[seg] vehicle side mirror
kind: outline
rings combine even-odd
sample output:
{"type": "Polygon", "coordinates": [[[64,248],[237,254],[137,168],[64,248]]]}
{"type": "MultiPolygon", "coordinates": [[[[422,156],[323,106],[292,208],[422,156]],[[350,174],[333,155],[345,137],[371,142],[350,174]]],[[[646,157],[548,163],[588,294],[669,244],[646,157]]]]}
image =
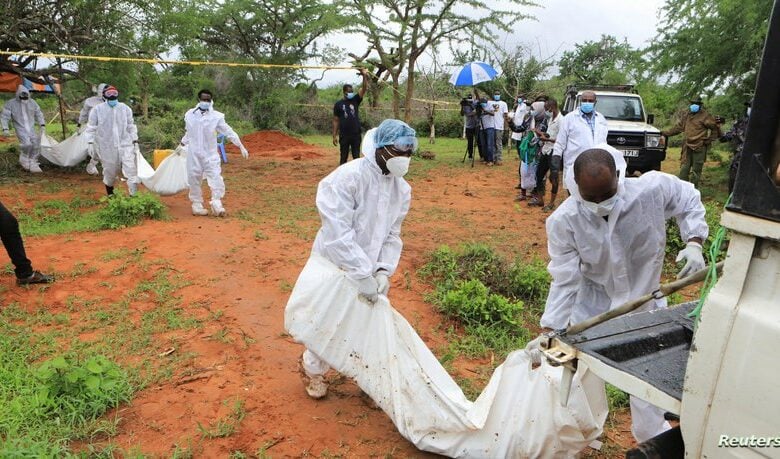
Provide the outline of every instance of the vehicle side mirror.
{"type": "Polygon", "coordinates": [[[655,120],[654,114],[648,114],[647,117],[647,124],[654,124],[654,118],[655,120]]]}

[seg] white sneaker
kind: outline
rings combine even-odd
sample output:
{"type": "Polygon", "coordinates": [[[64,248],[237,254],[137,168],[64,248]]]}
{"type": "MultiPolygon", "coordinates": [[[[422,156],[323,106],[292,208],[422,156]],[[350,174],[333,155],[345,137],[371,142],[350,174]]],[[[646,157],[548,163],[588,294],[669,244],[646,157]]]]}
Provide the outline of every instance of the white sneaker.
{"type": "Polygon", "coordinates": [[[204,216],[208,215],[208,211],[203,207],[202,203],[198,202],[194,202],[191,207],[192,209],[192,214],[196,216],[204,216]]]}
{"type": "Polygon", "coordinates": [[[305,390],[310,397],[314,399],[321,399],[327,395],[328,388],[328,384],[325,380],[324,375],[317,375],[310,377],[304,375],[305,390]]]}
{"type": "Polygon", "coordinates": [[[90,162],[87,166],[86,168],[86,172],[90,175],[98,175],[99,172],[95,164],[94,164],[90,162]]]}
{"type": "Polygon", "coordinates": [[[214,216],[221,217],[225,216],[226,212],[225,209],[222,204],[220,200],[213,200],[215,201],[211,201],[211,207],[212,213],[214,216]]]}
{"type": "Polygon", "coordinates": [[[29,171],[32,173],[42,173],[42,170],[38,164],[34,164],[34,163],[30,165],[29,171]]]}

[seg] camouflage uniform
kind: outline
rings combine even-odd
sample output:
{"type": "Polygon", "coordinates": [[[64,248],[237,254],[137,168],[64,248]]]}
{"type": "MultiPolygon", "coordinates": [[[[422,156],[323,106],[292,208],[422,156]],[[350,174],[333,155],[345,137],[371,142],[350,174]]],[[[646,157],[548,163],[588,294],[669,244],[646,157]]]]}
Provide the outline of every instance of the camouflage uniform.
{"type": "Polygon", "coordinates": [[[748,123],[749,117],[746,116],[741,119],[736,121],[730,130],[725,133],[720,139],[721,142],[731,142],[734,149],[734,153],[732,159],[729,170],[729,193],[731,193],[733,189],[742,154],[748,123]]]}
{"type": "Polygon", "coordinates": [[[667,136],[673,136],[683,132],[683,142],[681,154],[681,167],[678,177],[683,180],[691,182],[697,189],[706,157],[707,150],[712,141],[721,136],[719,126],[714,117],[702,108],[697,113],[686,112],[674,127],[660,134],[667,136]]]}

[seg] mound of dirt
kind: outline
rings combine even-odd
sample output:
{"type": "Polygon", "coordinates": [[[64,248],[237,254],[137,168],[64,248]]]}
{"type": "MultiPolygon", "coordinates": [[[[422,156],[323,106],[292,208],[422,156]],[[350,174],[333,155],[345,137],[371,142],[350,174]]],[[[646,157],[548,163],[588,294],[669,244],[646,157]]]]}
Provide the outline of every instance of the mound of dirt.
{"type": "MultiPolygon", "coordinates": [[[[263,157],[285,159],[292,159],[296,160],[320,158],[327,153],[320,148],[305,143],[299,139],[290,136],[278,131],[258,131],[242,137],[242,142],[249,151],[251,155],[263,157]]],[[[236,147],[232,146],[232,150],[237,151],[236,147]]]]}

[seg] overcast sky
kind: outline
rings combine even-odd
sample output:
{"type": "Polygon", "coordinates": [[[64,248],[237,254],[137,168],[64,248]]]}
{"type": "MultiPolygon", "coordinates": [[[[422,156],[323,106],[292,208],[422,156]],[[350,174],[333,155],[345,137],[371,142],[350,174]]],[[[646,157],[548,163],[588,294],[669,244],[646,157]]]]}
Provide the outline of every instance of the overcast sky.
{"type": "MultiPolygon", "coordinates": [[[[664,4],[663,0],[540,0],[541,7],[526,9],[528,13],[536,17],[535,21],[529,20],[521,21],[512,26],[513,33],[500,33],[498,42],[505,48],[512,49],[518,44],[530,45],[537,57],[546,58],[553,56],[559,57],[562,52],[573,49],[575,44],[590,40],[598,40],[602,34],[612,35],[620,39],[626,38],[633,47],[645,46],[656,34],[659,8],[664,4]]],[[[326,42],[343,48],[348,52],[362,54],[367,49],[363,37],[343,35],[329,37],[326,42]]],[[[319,88],[345,82],[355,83],[359,81],[354,71],[333,70],[327,72],[324,80],[318,83],[319,88]]],[[[443,55],[439,55],[439,63],[445,62],[451,57],[448,51],[442,50],[443,55]]],[[[310,77],[316,78],[320,77],[320,72],[310,72],[310,77]]],[[[344,65],[350,63],[345,53],[344,65]]]]}

